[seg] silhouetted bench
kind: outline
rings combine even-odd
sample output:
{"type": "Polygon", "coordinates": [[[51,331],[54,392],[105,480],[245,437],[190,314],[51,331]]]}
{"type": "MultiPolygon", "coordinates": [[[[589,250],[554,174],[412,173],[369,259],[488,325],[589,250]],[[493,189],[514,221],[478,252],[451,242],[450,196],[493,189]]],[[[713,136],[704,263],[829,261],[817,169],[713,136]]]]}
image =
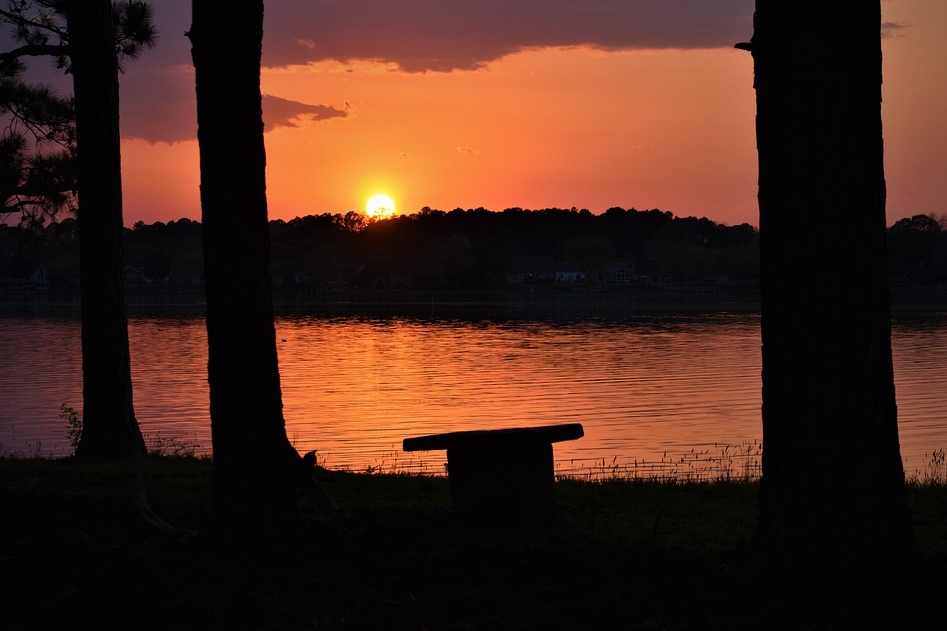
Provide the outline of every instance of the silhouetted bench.
{"type": "Polygon", "coordinates": [[[403,450],[407,452],[447,449],[449,483],[454,511],[465,518],[481,521],[546,521],[555,516],[554,464],[552,443],[580,438],[585,434],[581,424],[561,424],[537,427],[455,432],[403,439],[403,450]]]}

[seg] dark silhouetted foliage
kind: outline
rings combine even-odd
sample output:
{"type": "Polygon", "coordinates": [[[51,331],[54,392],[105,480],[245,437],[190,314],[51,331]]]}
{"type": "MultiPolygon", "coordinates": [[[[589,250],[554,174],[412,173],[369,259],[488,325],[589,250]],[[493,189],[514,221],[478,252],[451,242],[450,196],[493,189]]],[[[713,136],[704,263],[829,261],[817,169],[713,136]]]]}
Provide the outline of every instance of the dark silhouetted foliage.
{"type": "MultiPolygon", "coordinates": [[[[505,285],[518,257],[531,255],[581,262],[583,251],[598,243],[605,263],[632,263],[639,274],[660,275],[671,283],[712,283],[755,287],[759,277],[758,231],[747,223],[729,227],[707,219],[677,218],[665,211],[612,208],[598,216],[585,211],[551,209],[536,211],[517,209],[495,212],[482,209],[444,211],[424,208],[416,214],[375,221],[357,213],[311,215],[269,222],[272,272],[277,288],[378,287],[405,286],[448,289],[490,289],[505,285]]],[[[159,286],[200,286],[202,278],[201,222],[185,218],[165,223],[137,224],[123,233],[128,282],[159,286]]],[[[22,283],[41,265],[50,284],[75,284],[78,273],[75,221],[68,219],[28,234],[10,226],[0,233],[0,280],[22,283]],[[17,273],[9,265],[13,254],[22,260],[17,273]]],[[[896,222],[888,231],[889,263],[892,283],[931,284],[947,281],[947,233],[935,217],[920,215],[896,222]]]]}

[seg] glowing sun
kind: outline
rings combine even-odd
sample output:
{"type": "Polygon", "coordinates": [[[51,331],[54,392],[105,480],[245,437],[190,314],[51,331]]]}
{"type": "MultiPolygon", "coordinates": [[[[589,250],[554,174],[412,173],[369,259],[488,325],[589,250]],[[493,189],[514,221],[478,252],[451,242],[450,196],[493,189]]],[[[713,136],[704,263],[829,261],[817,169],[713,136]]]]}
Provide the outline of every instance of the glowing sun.
{"type": "Polygon", "coordinates": [[[383,194],[377,194],[370,198],[366,205],[366,211],[369,217],[379,219],[384,219],[392,217],[395,212],[395,204],[391,197],[383,194]]]}

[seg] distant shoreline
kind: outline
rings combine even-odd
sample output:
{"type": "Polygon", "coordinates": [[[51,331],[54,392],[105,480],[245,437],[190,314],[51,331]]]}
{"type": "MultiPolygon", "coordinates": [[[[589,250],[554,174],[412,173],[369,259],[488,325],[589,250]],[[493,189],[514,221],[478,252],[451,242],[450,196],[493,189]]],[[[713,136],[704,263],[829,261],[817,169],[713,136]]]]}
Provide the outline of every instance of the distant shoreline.
{"type": "MultiPolygon", "coordinates": [[[[419,315],[432,311],[476,314],[487,312],[517,316],[570,315],[609,315],[664,313],[760,312],[759,288],[745,285],[668,285],[626,285],[603,288],[556,285],[515,285],[489,290],[363,290],[329,291],[319,288],[274,289],[274,309],[277,316],[301,312],[352,315],[367,312],[385,312],[419,315]]],[[[161,285],[130,285],[125,289],[129,315],[160,315],[165,314],[202,315],[204,307],[203,286],[161,285]]],[[[9,315],[20,313],[64,315],[80,306],[78,289],[72,286],[52,287],[19,287],[0,287],[0,313],[9,315]]],[[[942,284],[893,284],[892,289],[892,311],[947,311],[947,287],[942,284]]]]}

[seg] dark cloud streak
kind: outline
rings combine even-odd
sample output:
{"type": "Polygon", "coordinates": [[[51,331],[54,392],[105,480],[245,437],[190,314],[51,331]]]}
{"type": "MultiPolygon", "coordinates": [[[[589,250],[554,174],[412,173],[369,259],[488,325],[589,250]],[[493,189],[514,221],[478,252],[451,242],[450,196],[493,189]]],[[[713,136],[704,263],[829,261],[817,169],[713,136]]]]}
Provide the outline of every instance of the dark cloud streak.
{"type": "Polygon", "coordinates": [[[904,33],[903,30],[909,26],[897,22],[885,21],[881,25],[882,38],[891,38],[904,37],[904,33]]]}
{"type": "Polygon", "coordinates": [[[313,121],[320,121],[332,118],[345,118],[346,114],[345,110],[323,105],[311,105],[285,99],[270,95],[263,95],[263,111],[267,132],[280,127],[297,127],[296,120],[303,118],[308,118],[313,121]]]}
{"type": "Polygon", "coordinates": [[[394,63],[409,72],[466,70],[478,68],[512,53],[530,48],[588,46],[603,50],[725,48],[751,37],[754,0],[537,0],[350,0],[295,0],[269,10],[264,46],[264,63],[270,66],[284,66],[333,59],[342,61],[364,59],[394,63]]]}

